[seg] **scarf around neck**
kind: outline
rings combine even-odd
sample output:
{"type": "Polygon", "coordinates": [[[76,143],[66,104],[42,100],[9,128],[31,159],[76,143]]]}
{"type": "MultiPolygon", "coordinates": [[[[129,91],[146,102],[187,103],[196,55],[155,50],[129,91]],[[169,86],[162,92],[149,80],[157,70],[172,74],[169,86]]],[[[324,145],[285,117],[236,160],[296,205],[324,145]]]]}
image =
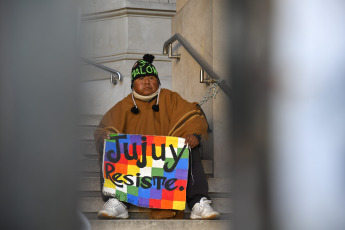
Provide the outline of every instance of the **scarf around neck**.
{"type": "Polygon", "coordinates": [[[160,90],[160,88],[158,88],[158,90],[152,94],[147,96],[144,96],[139,94],[133,90],[132,92],[134,97],[137,99],[148,102],[149,101],[153,99],[153,98],[159,94],[160,90]]]}

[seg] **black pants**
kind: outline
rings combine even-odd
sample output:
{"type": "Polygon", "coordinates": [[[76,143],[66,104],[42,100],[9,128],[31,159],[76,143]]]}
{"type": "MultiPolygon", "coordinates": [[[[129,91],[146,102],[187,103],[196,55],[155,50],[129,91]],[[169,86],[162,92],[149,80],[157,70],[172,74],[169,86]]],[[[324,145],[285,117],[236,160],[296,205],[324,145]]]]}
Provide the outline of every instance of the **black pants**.
{"type": "MultiPolygon", "coordinates": [[[[203,167],[200,155],[200,147],[195,147],[197,148],[192,149],[189,159],[189,165],[188,178],[186,196],[186,202],[191,210],[195,204],[200,201],[201,197],[206,197],[207,199],[211,199],[208,195],[208,184],[206,176],[203,167]]],[[[105,203],[110,197],[105,196],[102,192],[104,180],[101,169],[100,176],[100,183],[102,198],[105,203]]],[[[122,202],[124,203],[129,207],[128,203],[122,202]]]]}

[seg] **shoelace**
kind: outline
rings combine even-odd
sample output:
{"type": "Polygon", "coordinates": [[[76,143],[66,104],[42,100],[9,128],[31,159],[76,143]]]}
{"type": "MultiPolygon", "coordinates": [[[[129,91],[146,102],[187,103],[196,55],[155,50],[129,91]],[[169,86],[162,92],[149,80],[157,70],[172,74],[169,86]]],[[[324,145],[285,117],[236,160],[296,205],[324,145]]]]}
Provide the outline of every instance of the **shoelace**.
{"type": "Polygon", "coordinates": [[[207,199],[208,198],[202,198],[200,201],[200,205],[205,206],[211,206],[209,205],[213,202],[212,201],[207,199]]]}
{"type": "Polygon", "coordinates": [[[116,205],[116,200],[114,199],[110,199],[112,198],[108,199],[108,200],[105,204],[106,207],[110,207],[108,206],[113,207],[114,207],[115,203],[116,205]]]}

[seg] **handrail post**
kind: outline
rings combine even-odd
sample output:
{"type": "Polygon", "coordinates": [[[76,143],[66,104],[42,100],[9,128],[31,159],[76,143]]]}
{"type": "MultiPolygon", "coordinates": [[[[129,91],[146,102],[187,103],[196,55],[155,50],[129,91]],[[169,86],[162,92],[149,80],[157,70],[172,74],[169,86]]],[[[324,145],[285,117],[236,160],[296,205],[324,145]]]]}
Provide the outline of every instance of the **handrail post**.
{"type": "Polygon", "coordinates": [[[169,52],[168,57],[171,58],[180,59],[180,54],[172,55],[172,43],[170,43],[169,48],[169,52]]]}
{"type": "Polygon", "coordinates": [[[205,72],[203,68],[201,68],[200,71],[200,83],[206,83],[206,85],[210,85],[210,83],[212,83],[216,82],[216,80],[212,78],[208,77],[206,79],[205,75],[204,71],[205,72]]]}
{"type": "Polygon", "coordinates": [[[110,82],[114,84],[115,86],[118,82],[118,81],[122,80],[121,79],[120,75],[118,75],[118,79],[114,78],[114,76],[111,72],[110,81],[110,82]]]}

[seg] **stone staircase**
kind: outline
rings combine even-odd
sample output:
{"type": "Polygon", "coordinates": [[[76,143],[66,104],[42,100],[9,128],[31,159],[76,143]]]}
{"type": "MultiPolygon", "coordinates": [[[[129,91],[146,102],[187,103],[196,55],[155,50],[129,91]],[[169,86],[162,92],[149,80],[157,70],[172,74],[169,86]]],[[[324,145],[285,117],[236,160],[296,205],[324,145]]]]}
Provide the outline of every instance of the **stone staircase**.
{"type": "Polygon", "coordinates": [[[130,229],[163,229],[167,230],[174,229],[196,229],[200,230],[207,229],[229,229],[229,220],[231,215],[229,183],[228,179],[216,178],[213,177],[213,160],[203,160],[203,166],[208,178],[210,195],[212,199],[212,205],[214,209],[221,213],[221,217],[216,220],[189,220],[190,210],[186,207],[184,219],[178,220],[154,220],[148,219],[147,215],[139,210],[136,206],[132,205],[129,210],[130,214],[130,219],[124,220],[101,220],[97,219],[97,213],[102,207],[104,203],[101,198],[99,179],[99,173],[100,171],[97,160],[97,156],[93,140],[93,133],[99,122],[102,116],[94,115],[92,116],[83,116],[80,123],[81,154],[80,165],[81,174],[80,187],[80,209],[89,220],[92,228],[96,230],[115,229],[119,229],[123,230],[130,229]]]}

